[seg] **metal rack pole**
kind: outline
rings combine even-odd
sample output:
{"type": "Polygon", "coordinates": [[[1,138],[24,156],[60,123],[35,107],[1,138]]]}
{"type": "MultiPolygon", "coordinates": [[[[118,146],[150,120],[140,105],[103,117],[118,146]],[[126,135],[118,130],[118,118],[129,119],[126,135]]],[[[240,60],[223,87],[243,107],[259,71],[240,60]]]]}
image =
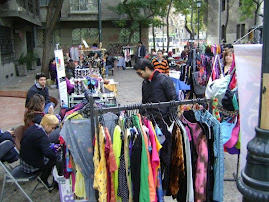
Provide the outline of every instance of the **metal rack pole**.
{"type": "Polygon", "coordinates": [[[86,96],[90,104],[90,113],[91,127],[92,135],[94,138],[95,133],[95,129],[94,118],[94,100],[92,95],[88,95],[88,93],[86,96]]]}
{"type": "Polygon", "coordinates": [[[116,112],[128,110],[141,109],[157,108],[173,106],[174,104],[175,106],[189,104],[201,103],[199,104],[205,103],[212,102],[212,99],[204,99],[206,98],[201,99],[197,98],[199,99],[188,100],[178,101],[165,102],[155,103],[150,103],[144,104],[128,105],[120,107],[116,107],[104,108],[102,110],[98,109],[94,109],[95,113],[98,113],[102,111],[102,113],[111,112],[116,112]]]}

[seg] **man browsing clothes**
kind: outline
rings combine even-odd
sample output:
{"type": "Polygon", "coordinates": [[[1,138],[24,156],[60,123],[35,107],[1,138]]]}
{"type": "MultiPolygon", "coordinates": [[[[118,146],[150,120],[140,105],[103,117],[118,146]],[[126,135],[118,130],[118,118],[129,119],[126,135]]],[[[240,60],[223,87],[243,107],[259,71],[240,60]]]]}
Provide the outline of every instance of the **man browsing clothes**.
{"type": "MultiPolygon", "coordinates": [[[[141,58],[136,64],[136,65],[135,69],[137,74],[144,79],[143,83],[142,84],[142,102],[143,104],[148,103],[168,102],[173,100],[177,100],[177,97],[175,88],[173,82],[171,78],[165,74],[161,73],[158,69],[153,70],[155,69],[149,59],[141,58]]],[[[162,115],[164,115],[168,112],[168,108],[160,108],[162,115]]]]}

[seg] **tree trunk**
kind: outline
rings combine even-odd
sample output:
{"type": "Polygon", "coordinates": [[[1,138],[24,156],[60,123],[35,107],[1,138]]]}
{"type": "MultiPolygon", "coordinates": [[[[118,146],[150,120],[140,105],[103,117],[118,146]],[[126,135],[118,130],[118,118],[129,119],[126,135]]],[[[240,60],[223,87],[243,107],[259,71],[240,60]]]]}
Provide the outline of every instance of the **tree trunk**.
{"type": "Polygon", "coordinates": [[[168,10],[166,18],[167,28],[167,52],[169,52],[169,47],[170,43],[169,36],[169,16],[172,4],[173,0],[170,0],[169,7],[168,5],[168,10]]]}
{"type": "Polygon", "coordinates": [[[194,39],[194,35],[190,29],[189,28],[187,24],[187,18],[185,15],[185,25],[184,26],[186,30],[190,35],[190,39],[193,40],[194,39]]]}
{"type": "Polygon", "coordinates": [[[55,25],[60,16],[61,8],[62,8],[63,0],[50,0],[49,4],[48,5],[47,10],[46,23],[44,33],[44,40],[43,51],[41,68],[41,72],[45,73],[47,76],[48,78],[49,74],[49,58],[51,46],[51,40],[55,25]]]}
{"type": "Polygon", "coordinates": [[[192,0],[192,4],[191,8],[192,6],[191,13],[191,30],[193,38],[191,39],[194,39],[194,35],[196,35],[193,25],[193,13],[194,15],[193,9],[194,5],[194,1],[192,0]]]}
{"type": "MultiPolygon", "coordinates": [[[[134,32],[134,30],[132,29],[130,29],[130,33],[128,39],[128,43],[130,46],[131,42],[134,32]]],[[[141,35],[140,38],[141,40],[141,35]]]]}
{"type": "Polygon", "coordinates": [[[227,11],[226,20],[224,28],[224,40],[227,41],[227,37],[226,36],[227,32],[227,28],[229,19],[229,0],[227,0],[227,11]]]}
{"type": "Polygon", "coordinates": [[[155,36],[155,33],[154,24],[152,24],[152,29],[153,43],[153,47],[156,52],[155,36]]]}

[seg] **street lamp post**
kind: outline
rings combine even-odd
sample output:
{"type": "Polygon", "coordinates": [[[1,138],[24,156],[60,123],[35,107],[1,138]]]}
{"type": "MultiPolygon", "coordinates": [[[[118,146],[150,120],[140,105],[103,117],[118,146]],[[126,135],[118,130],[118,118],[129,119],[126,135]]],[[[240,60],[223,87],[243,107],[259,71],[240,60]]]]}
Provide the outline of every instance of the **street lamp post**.
{"type": "Polygon", "coordinates": [[[199,17],[200,11],[200,10],[202,2],[201,0],[197,0],[196,2],[198,10],[198,50],[199,48],[199,19],[200,15],[199,17]]]}
{"type": "Polygon", "coordinates": [[[248,150],[246,159],[246,163],[245,167],[241,172],[241,176],[237,181],[237,186],[238,190],[242,193],[243,197],[243,201],[269,201],[269,115],[268,117],[269,109],[268,110],[269,102],[269,56],[268,58],[269,50],[269,1],[264,1],[264,9],[263,38],[262,65],[260,97],[260,101],[259,118],[258,127],[255,128],[256,134],[254,138],[248,142],[247,149],[248,150]]]}
{"type": "Polygon", "coordinates": [[[98,27],[99,35],[99,48],[102,48],[102,15],[101,11],[102,13],[101,6],[101,0],[98,0],[98,23],[99,29],[98,27]]]}

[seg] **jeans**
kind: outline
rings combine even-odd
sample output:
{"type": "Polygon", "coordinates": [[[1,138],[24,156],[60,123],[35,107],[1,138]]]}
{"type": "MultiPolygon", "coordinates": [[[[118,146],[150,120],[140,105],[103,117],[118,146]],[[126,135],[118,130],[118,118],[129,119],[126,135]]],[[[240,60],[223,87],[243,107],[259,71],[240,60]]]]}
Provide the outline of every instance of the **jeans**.
{"type": "Polygon", "coordinates": [[[105,66],[105,74],[108,75],[108,70],[113,68],[113,66],[112,65],[109,65],[105,66]]]}

